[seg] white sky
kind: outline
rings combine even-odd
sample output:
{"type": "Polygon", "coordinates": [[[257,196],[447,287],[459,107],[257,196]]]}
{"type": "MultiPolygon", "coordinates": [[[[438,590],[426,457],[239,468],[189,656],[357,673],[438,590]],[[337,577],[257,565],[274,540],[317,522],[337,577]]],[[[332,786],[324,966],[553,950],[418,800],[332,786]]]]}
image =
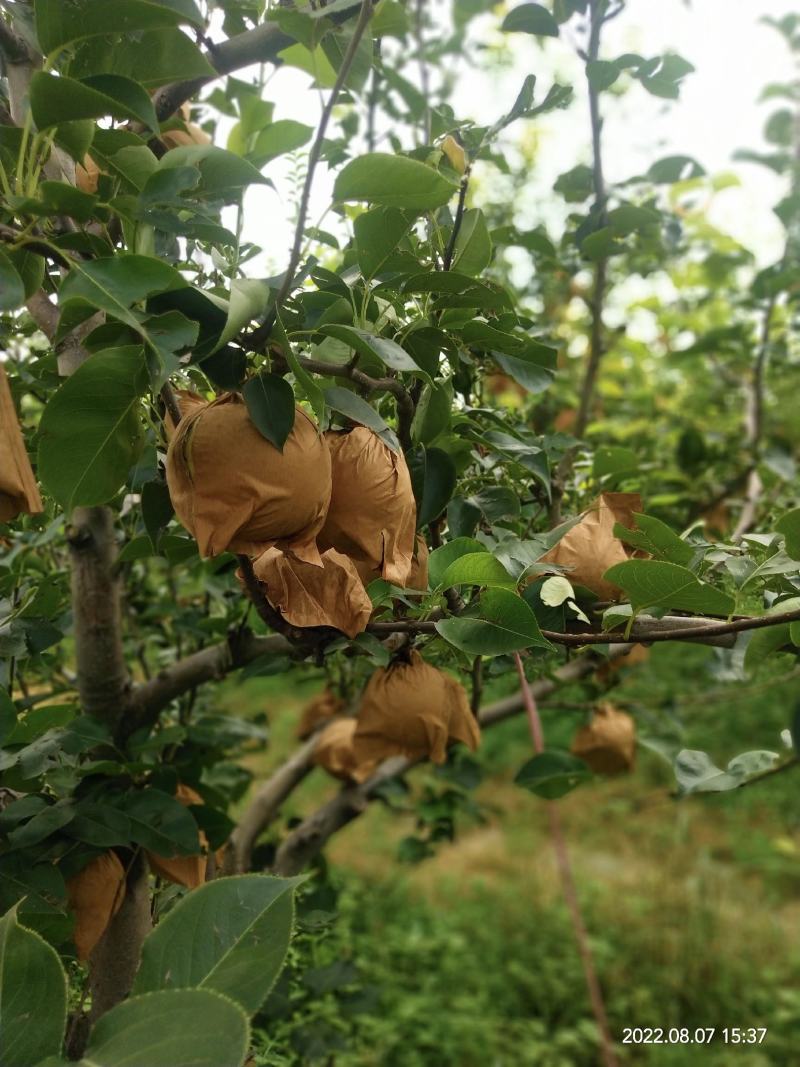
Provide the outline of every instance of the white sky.
{"type": "MultiPolygon", "coordinates": [[[[762,124],[778,102],[758,104],[765,84],[793,78],[793,63],[778,31],[760,24],[760,18],[800,11],[799,0],[630,0],[626,11],[606,27],[602,55],[608,59],[629,50],[648,56],[674,50],[694,64],[696,71],[685,79],[679,102],[661,101],[636,86],[621,100],[604,93],[606,172],[611,182],[645,171],[653,160],[675,153],[693,155],[710,172],[735,172],[741,185],[716,194],[708,207],[711,221],[747,245],[763,264],[778,258],[782,249],[782,230],[771,209],[785,192],[784,183],[764,167],[731,160],[737,147],[763,148],[762,124]]],[[[490,123],[511,105],[526,73],[537,73],[541,95],[554,77],[574,84],[577,98],[569,113],[557,112],[538,121],[536,131],[541,146],[536,171],[531,177],[531,203],[525,207],[525,224],[536,224],[536,205],[544,201],[558,173],[590,158],[582,66],[566,40],[547,40],[541,49],[533,38],[522,34],[490,36],[493,19],[483,16],[473,22],[473,37],[488,43],[506,41],[513,56],[501,75],[486,75],[472,67],[460,80],[452,105],[458,115],[490,123]]],[[[286,164],[280,160],[266,169],[280,192],[257,188],[247,195],[245,236],[265,246],[269,268],[281,270],[292,238],[286,164]]],[[[296,70],[281,68],[272,75],[264,95],[276,102],[275,118],[293,118],[316,126],[320,108],[320,94],[309,90],[309,78],[296,70]]],[[[318,170],[309,221],[316,222],[330,203],[330,179],[323,165],[318,170]]],[[[448,18],[450,0],[428,0],[438,17],[448,18]]],[[[525,123],[514,128],[522,134],[525,123]]]]}

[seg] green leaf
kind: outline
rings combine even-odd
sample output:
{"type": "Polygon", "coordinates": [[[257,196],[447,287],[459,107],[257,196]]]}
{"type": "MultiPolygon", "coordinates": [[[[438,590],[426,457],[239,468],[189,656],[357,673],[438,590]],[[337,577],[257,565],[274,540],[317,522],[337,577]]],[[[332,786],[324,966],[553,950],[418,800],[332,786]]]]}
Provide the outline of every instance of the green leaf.
{"type": "Polygon", "coordinates": [[[143,522],[154,551],[156,552],[160,535],[171,519],[174,512],[168,487],[165,482],[158,480],[146,482],[141,491],[141,502],[143,522]]]}
{"type": "Polygon", "coordinates": [[[505,18],[501,26],[502,30],[506,32],[522,32],[538,36],[548,36],[557,37],[559,33],[558,23],[549,11],[541,5],[534,3],[524,3],[512,9],[505,18]]]}
{"type": "Polygon", "coordinates": [[[291,386],[282,376],[264,372],[249,380],[244,386],[242,392],[250,418],[263,437],[281,451],[294,425],[296,409],[294,393],[291,386]]]}
{"type": "Polygon", "coordinates": [[[437,448],[424,449],[424,462],[421,481],[422,486],[421,497],[417,497],[418,503],[417,528],[420,529],[440,516],[447,506],[457,483],[457,472],[452,458],[441,449],[437,448]]]}
{"type": "Polygon", "coordinates": [[[489,556],[487,548],[476,540],[468,537],[458,537],[431,552],[428,560],[429,574],[429,580],[431,588],[443,587],[442,579],[448,568],[458,559],[468,554],[474,554],[482,552],[489,556]]]}
{"type": "Polygon", "coordinates": [[[638,530],[633,532],[617,522],[614,527],[613,534],[625,543],[649,553],[658,559],[684,566],[688,565],[694,556],[695,550],[664,523],[653,517],[642,514],[634,514],[638,530]]]}
{"type": "Polygon", "coordinates": [[[42,483],[65,510],[108,502],[122,486],[140,450],[143,433],[139,412],[140,400],[149,385],[142,349],[136,345],[122,348],[105,350],[89,357],[60,387],[47,404],[41,417],[38,462],[38,472],[42,483]]]}
{"type": "MultiPolygon", "coordinates": [[[[41,288],[45,273],[45,259],[39,255],[21,250],[8,253],[8,258],[21,279],[24,287],[24,294],[26,300],[41,288]]],[[[5,257],[3,253],[0,253],[0,294],[0,310],[13,310],[1,306],[9,288],[13,287],[13,278],[9,275],[4,278],[2,262],[5,257]]]]}
{"type": "Polygon", "coordinates": [[[380,435],[390,432],[387,423],[371,405],[356,394],[343,387],[334,386],[325,389],[324,394],[326,402],[331,408],[355,422],[368,427],[380,435]]]}
{"type": "Polygon", "coordinates": [[[254,320],[264,315],[270,303],[271,292],[267,281],[244,279],[235,279],[232,284],[226,324],[214,350],[222,348],[254,320]]]}
{"type": "MultiPolygon", "coordinates": [[[[794,624],[785,623],[754,630],[749,638],[745,652],[744,661],[744,668],[748,673],[752,673],[773,653],[793,643],[792,629],[794,624]]],[[[771,605],[764,614],[768,616],[800,609],[800,597],[792,597],[771,605]]]]}
{"type": "Polygon", "coordinates": [[[39,935],[18,924],[17,909],[13,908],[0,919],[0,1062],[5,1067],[36,1067],[43,1058],[61,1053],[67,1008],[67,986],[66,977],[57,954],[39,935]]]}
{"type": "Polygon", "coordinates": [[[372,278],[377,275],[388,261],[402,239],[410,229],[413,221],[413,215],[405,213],[394,207],[378,207],[360,214],[355,220],[354,227],[356,250],[359,265],[365,278],[372,278]]]}
{"type": "Polygon", "coordinates": [[[380,153],[371,153],[352,160],[340,171],[335,181],[333,198],[335,202],[352,201],[365,201],[386,206],[424,211],[432,210],[447,203],[458,190],[458,186],[427,165],[407,157],[380,153]]]}
{"type": "Polygon", "coordinates": [[[45,56],[76,41],[94,36],[117,35],[124,32],[155,29],[189,23],[202,29],[204,21],[193,0],[114,0],[113,5],[106,0],[35,0],[35,13],[37,36],[45,56]]]}
{"type": "Polygon", "coordinates": [[[593,476],[598,479],[612,476],[616,478],[635,472],[639,469],[639,457],[630,449],[618,446],[599,446],[595,453],[593,463],[593,476]]]}
{"type": "MultiPolygon", "coordinates": [[[[85,1054],[77,1067],[207,1067],[240,1067],[245,1058],[249,1042],[249,1026],[247,1016],[233,1000],[207,989],[170,989],[136,996],[119,1004],[102,1016],[94,1026],[85,1054]]],[[[210,926],[198,940],[208,942],[213,940],[210,926]]]]}
{"type": "Polygon", "coordinates": [[[684,155],[673,155],[662,159],[652,164],[646,176],[651,181],[657,183],[673,183],[692,179],[704,176],[706,172],[703,167],[692,158],[684,155]]]}
{"type": "Polygon", "coordinates": [[[160,169],[189,166],[197,167],[201,174],[200,192],[213,199],[221,199],[226,203],[237,202],[247,186],[254,184],[269,184],[268,181],[252,163],[234,153],[210,144],[208,145],[186,145],[173,148],[163,156],[158,165],[160,169]]]}
{"type": "Polygon", "coordinates": [[[479,209],[469,209],[464,214],[456,241],[453,266],[463,274],[474,276],[481,274],[490,263],[492,256],[492,242],[483,212],[479,209]]]}
{"type": "Polygon", "coordinates": [[[291,936],[294,916],[294,891],[304,878],[281,879],[264,875],[243,875],[207,883],[179,902],[161,921],[144,942],[141,965],[134,984],[134,994],[160,989],[195,987],[213,990],[232,999],[250,1015],[258,1011],[272,988],[283,965],[291,936]],[[206,936],[198,936],[198,931],[206,931],[206,936]]]}
{"type": "Polygon", "coordinates": [[[592,778],[591,772],[582,760],[566,751],[558,749],[549,749],[536,755],[521,768],[514,780],[516,784],[546,799],[557,799],[592,778]]]}
{"type": "Polygon", "coordinates": [[[6,689],[0,686],[0,749],[6,744],[7,738],[16,725],[17,719],[16,707],[13,701],[10,697],[6,689]]]}
{"type": "Polygon", "coordinates": [[[24,283],[13,263],[5,253],[0,250],[0,312],[7,312],[14,311],[24,305],[26,296],[24,283]]]}
{"type": "Polygon", "coordinates": [[[500,561],[486,551],[463,554],[447,567],[438,584],[441,587],[447,588],[464,585],[513,587],[514,581],[500,561]]]}
{"type": "Polygon", "coordinates": [[[427,446],[431,444],[450,426],[453,402],[453,388],[450,381],[426,384],[420,397],[412,424],[412,439],[427,446]]]}
{"type": "MultiPolygon", "coordinates": [[[[133,79],[149,90],[171,82],[216,77],[214,69],[194,42],[177,27],[166,26],[155,30],[126,32],[113,47],[109,48],[107,41],[99,37],[92,37],[78,44],[69,68],[71,76],[78,79],[100,73],[112,73],[133,79]]],[[[101,0],[107,9],[107,0],[101,0]]]]}
{"type": "Polygon", "coordinates": [[[775,528],[777,532],[783,534],[785,538],[785,553],[794,560],[800,560],[800,507],[786,513],[777,522],[775,528]]]}
{"type": "Polygon", "coordinates": [[[95,119],[110,115],[119,119],[133,119],[141,122],[152,131],[158,131],[158,122],[151,99],[146,90],[134,80],[115,74],[94,75],[81,81],[38,71],[32,75],[30,90],[31,113],[39,130],[85,119],[95,119]]]}
{"type": "Polygon", "coordinates": [[[327,336],[332,336],[347,344],[361,354],[376,357],[386,366],[395,371],[420,373],[420,369],[412,357],[398,344],[393,340],[376,335],[357,327],[340,324],[328,324],[320,328],[319,332],[327,336]]]}
{"type": "MultiPolygon", "coordinates": [[[[63,314],[73,303],[105,311],[137,330],[141,330],[141,322],[129,308],[135,303],[142,301],[149,296],[187,287],[187,283],[175,268],[154,257],[131,254],[119,254],[112,257],[89,262],[74,261],[72,269],[62,284],[59,293],[59,305],[63,314]]],[[[69,331],[69,324],[61,323],[56,340],[69,331]]]]}
{"type": "Polygon", "coordinates": [[[259,167],[263,167],[268,162],[286,153],[294,151],[306,144],[311,138],[314,132],[312,127],[290,119],[285,119],[274,122],[267,126],[258,133],[250,153],[259,167]]]}
{"type": "Polygon", "coordinates": [[[528,604],[514,593],[503,589],[491,589],[482,594],[477,604],[459,617],[442,620],[435,623],[436,630],[447,641],[468,654],[492,656],[505,654],[532,647],[552,648],[542,635],[536,617],[528,604]]]}
{"type": "Polygon", "coordinates": [[[594,90],[601,91],[607,89],[616,82],[621,72],[620,67],[612,61],[598,60],[590,60],[586,65],[586,73],[589,83],[594,90]]]}
{"type": "Polygon", "coordinates": [[[197,826],[188,809],[172,796],[156,788],[149,787],[142,790],[133,790],[124,795],[118,803],[119,808],[131,821],[131,841],[159,855],[166,856],[197,854],[200,850],[197,826]]]}
{"type": "Polygon", "coordinates": [[[727,616],[733,612],[735,605],[733,597],[703,582],[687,569],[672,563],[652,560],[629,560],[612,566],[604,573],[603,578],[623,589],[628,596],[635,611],[652,607],[670,608],[694,613],[727,616]]]}

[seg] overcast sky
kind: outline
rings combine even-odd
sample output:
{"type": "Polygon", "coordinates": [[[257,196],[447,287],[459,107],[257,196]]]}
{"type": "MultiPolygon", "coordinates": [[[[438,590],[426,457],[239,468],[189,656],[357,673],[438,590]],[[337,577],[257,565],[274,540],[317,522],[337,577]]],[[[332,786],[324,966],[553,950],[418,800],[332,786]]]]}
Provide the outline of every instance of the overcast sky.
{"type": "MultiPolygon", "coordinates": [[[[800,10],[800,0],[628,0],[625,12],[606,27],[602,53],[608,59],[630,50],[648,56],[674,50],[694,64],[697,71],[686,78],[679,102],[658,101],[636,85],[623,100],[603,99],[608,116],[605,133],[606,171],[611,182],[644,171],[653,160],[676,152],[695,156],[710,172],[735,172],[741,184],[717,194],[709,206],[711,220],[750,247],[764,264],[780,256],[783,236],[771,209],[784,193],[783,183],[763,167],[732,161],[737,147],[762,148],[762,126],[773,105],[758,103],[765,84],[793,78],[793,64],[779,34],[759,21],[766,15],[777,16],[800,10]]],[[[542,49],[526,34],[502,35],[513,52],[501,74],[486,75],[472,67],[459,82],[453,105],[457,114],[491,122],[512,102],[526,73],[535,72],[544,87],[555,77],[575,84],[577,99],[567,118],[562,112],[538,121],[537,132],[542,147],[531,185],[538,203],[557,175],[580,161],[588,161],[588,133],[582,69],[567,40],[548,40],[542,49]]],[[[269,248],[270,265],[279,270],[290,244],[285,163],[267,168],[279,191],[255,189],[248,196],[245,235],[269,248]]],[[[285,67],[271,76],[265,95],[276,102],[275,118],[294,118],[314,126],[318,120],[321,94],[308,90],[309,78],[285,67]]],[[[310,218],[316,222],[329,203],[331,182],[320,166],[310,218]]],[[[493,19],[484,16],[473,23],[473,37],[491,45],[493,19]]],[[[428,0],[437,18],[447,18],[451,0],[428,0]]]]}

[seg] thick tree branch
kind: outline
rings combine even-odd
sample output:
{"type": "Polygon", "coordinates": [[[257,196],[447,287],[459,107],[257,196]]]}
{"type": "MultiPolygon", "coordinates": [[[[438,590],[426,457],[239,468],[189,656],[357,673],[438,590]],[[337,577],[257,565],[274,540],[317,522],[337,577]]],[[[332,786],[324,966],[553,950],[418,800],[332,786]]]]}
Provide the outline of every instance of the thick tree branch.
{"type": "MultiPolygon", "coordinates": [[[[364,812],[371,801],[379,795],[382,787],[388,782],[403,777],[415,763],[402,757],[392,757],[382,763],[373,775],[363,784],[346,787],[302,822],[284,841],[278,850],[272,870],[276,874],[287,876],[300,873],[321,850],[332,836],[364,812]]],[[[591,654],[576,659],[556,671],[552,678],[538,680],[531,688],[536,698],[541,699],[561,686],[581,679],[596,669],[597,661],[591,654]]],[[[482,728],[487,729],[519,713],[523,708],[522,694],[518,693],[483,708],[478,717],[482,728]]],[[[620,648],[612,654],[616,657],[628,650],[620,648]]]]}
{"type": "Polygon", "coordinates": [[[295,751],[260,787],[231,835],[226,849],[223,874],[245,873],[250,869],[253,848],[262,831],[273,821],[283,803],[314,767],[313,756],[320,733],[316,733],[295,751]]]}
{"type": "Polygon", "coordinates": [[[160,712],[179,696],[209,681],[220,679],[232,671],[266,655],[292,654],[294,650],[288,641],[280,635],[258,636],[247,630],[240,634],[232,634],[228,640],[201,650],[176,662],[134,688],[129,701],[125,732],[129,735],[135,730],[155,722],[160,712]]]}

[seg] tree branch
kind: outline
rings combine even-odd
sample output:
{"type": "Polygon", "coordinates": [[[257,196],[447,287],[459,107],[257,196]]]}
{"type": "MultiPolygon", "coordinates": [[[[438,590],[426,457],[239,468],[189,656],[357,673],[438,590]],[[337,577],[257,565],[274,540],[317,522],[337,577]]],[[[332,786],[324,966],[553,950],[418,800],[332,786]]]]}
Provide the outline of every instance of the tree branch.
{"type": "MultiPolygon", "coordinates": [[[[383,762],[372,776],[361,785],[347,786],[295,828],[278,849],[272,871],[282,876],[298,874],[321,851],[332,836],[364,812],[387,782],[403,777],[416,763],[401,757],[392,757],[383,762]]],[[[598,663],[590,654],[576,659],[557,670],[551,679],[540,679],[531,687],[535,697],[540,699],[562,685],[579,680],[594,670],[598,663]]],[[[523,708],[522,693],[518,693],[485,707],[478,716],[481,727],[487,729],[519,713],[523,708]]],[[[627,648],[615,650],[615,656],[624,654],[627,648]]]]}
{"type": "Polygon", "coordinates": [[[127,735],[144,726],[152,724],[164,708],[173,700],[185,693],[209,681],[219,679],[232,671],[266,655],[295,654],[295,650],[287,640],[280,635],[258,636],[247,630],[240,634],[234,633],[225,641],[201,650],[176,662],[160,671],[149,680],[135,687],[129,700],[125,731],[127,735]]]}
{"type": "Polygon", "coordinates": [[[275,817],[283,803],[314,767],[313,756],[319,737],[318,731],[302,745],[261,785],[230,837],[226,850],[223,871],[226,875],[247,872],[251,866],[252,851],[259,836],[275,817]]]}

